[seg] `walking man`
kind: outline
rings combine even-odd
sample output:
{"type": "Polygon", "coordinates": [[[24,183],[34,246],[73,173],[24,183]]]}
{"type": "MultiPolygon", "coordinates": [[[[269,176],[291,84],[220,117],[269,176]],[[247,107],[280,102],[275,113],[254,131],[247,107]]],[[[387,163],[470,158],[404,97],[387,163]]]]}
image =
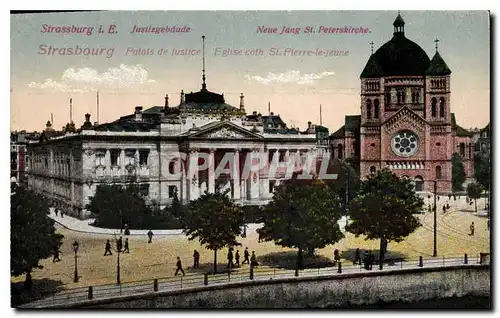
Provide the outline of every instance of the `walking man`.
{"type": "Polygon", "coordinates": [[[252,254],[250,259],[250,263],[252,267],[254,266],[258,266],[258,261],[257,263],[256,258],[255,251],[252,251],[252,254]]]}
{"type": "Polygon", "coordinates": [[[246,264],[250,264],[249,259],[249,255],[248,248],[247,246],[244,252],[244,262],[243,260],[242,264],[248,263],[246,264]]]}
{"type": "Polygon", "coordinates": [[[151,229],[150,229],[147,234],[149,239],[148,242],[148,243],[152,243],[152,241],[153,233],[151,229]]]}
{"type": "Polygon", "coordinates": [[[193,266],[194,269],[199,268],[199,261],[200,255],[198,251],[196,250],[194,250],[193,257],[194,261],[193,266]]]}
{"type": "Polygon", "coordinates": [[[129,253],[129,245],[128,238],[125,239],[123,254],[124,252],[129,253]]]}
{"type": "Polygon", "coordinates": [[[185,275],[185,273],[182,267],[182,263],[181,262],[180,257],[177,257],[177,261],[176,265],[177,269],[176,268],[175,276],[177,276],[178,272],[181,271],[184,277],[185,275]]]}
{"type": "Polygon", "coordinates": [[[123,241],[121,235],[120,237],[117,241],[116,245],[117,247],[117,251],[120,252],[121,252],[123,245],[123,241]]]}
{"type": "Polygon", "coordinates": [[[61,214],[61,218],[63,218],[64,217],[64,213],[61,209],[60,214],[61,214]]]}
{"type": "Polygon", "coordinates": [[[340,250],[336,249],[334,251],[334,267],[340,260],[340,256],[339,251],[340,250]]]}
{"type": "Polygon", "coordinates": [[[470,232],[472,232],[468,235],[473,236],[474,236],[475,226],[474,227],[474,222],[472,222],[470,226],[470,232]]]}
{"type": "Polygon", "coordinates": [[[58,209],[56,208],[54,209],[56,217],[58,216],[58,209]]]}
{"type": "Polygon", "coordinates": [[[359,263],[359,265],[361,265],[361,261],[360,250],[358,247],[355,252],[355,257],[353,263],[353,265],[355,265],[359,263]]]}
{"type": "Polygon", "coordinates": [[[109,255],[112,255],[111,248],[110,240],[108,239],[105,246],[105,251],[104,256],[108,255],[109,252],[109,255]]]}
{"type": "Polygon", "coordinates": [[[240,257],[239,250],[237,250],[235,256],[235,264],[238,268],[240,265],[240,257]]]}
{"type": "Polygon", "coordinates": [[[57,245],[54,249],[53,256],[53,262],[60,261],[61,261],[59,257],[60,253],[59,245],[58,247],[57,245]]]}
{"type": "Polygon", "coordinates": [[[233,258],[233,248],[231,247],[230,246],[227,257],[228,261],[228,265],[227,266],[228,268],[232,268],[234,267],[233,258]]]}

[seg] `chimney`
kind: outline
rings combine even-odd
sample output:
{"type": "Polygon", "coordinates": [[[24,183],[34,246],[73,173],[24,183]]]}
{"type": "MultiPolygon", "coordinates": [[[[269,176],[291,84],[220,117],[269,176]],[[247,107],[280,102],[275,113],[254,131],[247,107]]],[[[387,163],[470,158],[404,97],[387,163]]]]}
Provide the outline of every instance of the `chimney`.
{"type": "Polygon", "coordinates": [[[241,111],[245,111],[244,104],[244,97],[243,93],[241,93],[240,100],[240,109],[241,111]]]}
{"type": "Polygon", "coordinates": [[[253,111],[252,115],[257,115],[257,111],[253,111]]]}
{"type": "Polygon", "coordinates": [[[92,116],[88,113],[86,114],[85,115],[85,122],[90,122],[90,117],[92,116]]]}
{"type": "Polygon", "coordinates": [[[135,109],[135,120],[138,121],[142,121],[142,108],[143,110],[142,106],[136,106],[135,109]]]}
{"type": "Polygon", "coordinates": [[[308,121],[308,129],[311,129],[311,126],[312,122],[310,121],[308,121]]]}
{"type": "Polygon", "coordinates": [[[274,116],[274,113],[272,112],[270,112],[270,116],[274,116]]]}
{"type": "Polygon", "coordinates": [[[169,107],[169,98],[167,93],[165,96],[165,104],[164,108],[166,111],[169,107]]]}
{"type": "Polygon", "coordinates": [[[182,89],[181,91],[180,104],[183,104],[185,101],[185,95],[182,89]]]}

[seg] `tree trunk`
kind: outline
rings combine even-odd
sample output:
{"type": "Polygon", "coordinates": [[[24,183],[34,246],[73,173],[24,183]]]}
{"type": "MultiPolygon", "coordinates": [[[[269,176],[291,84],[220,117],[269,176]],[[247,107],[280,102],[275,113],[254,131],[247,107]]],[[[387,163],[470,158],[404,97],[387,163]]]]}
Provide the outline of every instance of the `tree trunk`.
{"type": "Polygon", "coordinates": [[[477,213],[477,199],[474,199],[475,205],[475,213],[477,213]]]}
{"type": "Polygon", "coordinates": [[[380,240],[379,258],[379,268],[382,269],[383,269],[383,265],[385,250],[384,251],[385,246],[384,241],[384,237],[382,236],[380,240]]]}
{"type": "Polygon", "coordinates": [[[217,272],[217,249],[214,249],[214,274],[218,273],[217,272]]]}
{"type": "Polygon", "coordinates": [[[24,284],[24,288],[29,291],[31,291],[32,285],[32,280],[31,271],[27,271],[26,274],[26,276],[24,284]]]}
{"type": "Polygon", "coordinates": [[[298,269],[302,269],[303,267],[303,253],[302,248],[299,248],[298,250],[297,267],[298,269]]]}

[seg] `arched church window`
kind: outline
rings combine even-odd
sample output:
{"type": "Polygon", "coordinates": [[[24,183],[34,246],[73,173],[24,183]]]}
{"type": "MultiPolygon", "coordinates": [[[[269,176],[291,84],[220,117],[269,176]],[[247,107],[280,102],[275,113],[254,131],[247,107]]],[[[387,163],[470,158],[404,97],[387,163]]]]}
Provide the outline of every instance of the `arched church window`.
{"type": "Polygon", "coordinates": [[[404,89],[403,89],[401,93],[401,103],[406,103],[406,93],[404,89]]]}
{"type": "Polygon", "coordinates": [[[437,100],[434,96],[431,101],[431,117],[436,117],[436,112],[437,100]]]}
{"type": "Polygon", "coordinates": [[[440,110],[440,117],[445,117],[445,108],[444,110],[445,105],[445,101],[443,97],[441,97],[440,100],[440,106],[439,104],[440,110]]]}
{"type": "Polygon", "coordinates": [[[375,166],[371,166],[370,169],[370,173],[375,173],[376,171],[376,167],[375,166]]]}
{"type": "Polygon", "coordinates": [[[390,92],[386,92],[385,95],[385,105],[388,105],[388,107],[391,103],[391,94],[390,92]]]}
{"type": "Polygon", "coordinates": [[[375,99],[374,102],[374,118],[379,118],[379,99],[375,99]]]}
{"type": "Polygon", "coordinates": [[[366,107],[367,109],[367,118],[370,119],[371,119],[372,115],[371,100],[369,99],[368,98],[366,107]]]}
{"type": "Polygon", "coordinates": [[[338,147],[338,157],[340,160],[343,156],[343,148],[342,144],[339,144],[338,147]]]}
{"type": "Polygon", "coordinates": [[[435,171],[436,169],[435,174],[436,179],[441,179],[442,177],[442,173],[441,166],[436,166],[435,171]]]}

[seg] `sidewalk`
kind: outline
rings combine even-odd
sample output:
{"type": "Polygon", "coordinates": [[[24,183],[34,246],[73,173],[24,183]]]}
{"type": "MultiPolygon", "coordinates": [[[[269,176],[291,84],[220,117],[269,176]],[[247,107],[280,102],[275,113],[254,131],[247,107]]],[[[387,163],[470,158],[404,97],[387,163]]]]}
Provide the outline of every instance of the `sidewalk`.
{"type": "MultiPolygon", "coordinates": [[[[53,219],[57,223],[63,227],[69,230],[77,232],[89,234],[104,235],[120,235],[120,229],[113,229],[101,228],[90,225],[94,222],[94,219],[90,219],[82,220],[66,215],[63,217],[61,217],[60,213],[56,216],[53,208],[50,208],[50,212],[49,217],[53,219]]],[[[152,230],[155,236],[184,235],[181,229],[175,229],[167,230],[155,229],[157,230],[152,230]]],[[[147,235],[148,229],[144,230],[130,230],[130,236],[143,236],[147,235]]],[[[263,224],[247,224],[247,231],[251,231],[261,227],[263,224]]]]}

